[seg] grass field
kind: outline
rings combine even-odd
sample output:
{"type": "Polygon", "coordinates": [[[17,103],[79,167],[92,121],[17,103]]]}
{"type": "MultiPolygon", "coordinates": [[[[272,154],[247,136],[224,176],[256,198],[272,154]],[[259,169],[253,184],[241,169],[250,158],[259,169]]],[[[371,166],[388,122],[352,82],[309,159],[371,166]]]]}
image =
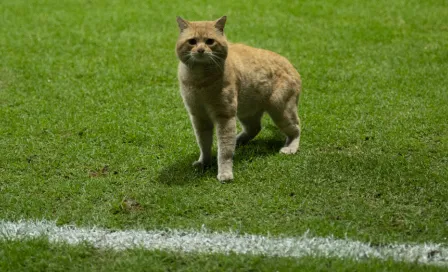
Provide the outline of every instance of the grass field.
{"type": "MultiPolygon", "coordinates": [[[[431,242],[448,245],[448,5],[444,0],[413,1],[396,0],[364,1],[304,1],[296,3],[281,1],[212,2],[194,1],[39,1],[4,0],[0,5],[0,219],[11,221],[23,219],[48,219],[58,223],[118,229],[199,229],[204,226],[211,230],[279,236],[299,236],[308,230],[311,235],[353,239],[374,244],[431,242]],[[289,58],[302,75],[304,87],[299,107],[302,126],[301,151],[292,157],[277,153],[285,140],[267,116],[263,120],[263,130],[252,142],[236,150],[233,183],[221,184],[216,180],[216,165],[202,174],[190,166],[199,154],[191,126],[178,91],[174,46],[178,33],[175,15],[191,20],[215,19],[227,14],[226,34],[229,40],[275,51],[289,58]]],[[[368,260],[363,262],[319,258],[291,259],[236,255],[206,255],[132,250],[121,252],[95,249],[88,245],[74,246],[51,244],[42,239],[24,242],[0,241],[0,269],[15,270],[144,270],[153,264],[155,270],[179,269],[240,270],[417,270],[431,268],[389,261],[368,260]]]]}

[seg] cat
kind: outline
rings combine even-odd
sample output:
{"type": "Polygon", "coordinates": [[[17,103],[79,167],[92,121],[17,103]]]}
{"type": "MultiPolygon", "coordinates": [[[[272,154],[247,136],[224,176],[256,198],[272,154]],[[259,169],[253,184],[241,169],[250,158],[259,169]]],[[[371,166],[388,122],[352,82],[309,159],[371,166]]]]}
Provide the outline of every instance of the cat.
{"type": "Polygon", "coordinates": [[[180,32],[176,45],[176,53],[179,60],[178,71],[178,76],[182,98],[190,117],[200,151],[199,159],[192,164],[197,167],[205,167],[211,163],[211,153],[213,138],[213,130],[216,126],[218,145],[218,172],[217,179],[222,182],[233,180],[233,156],[236,145],[244,144],[256,136],[261,129],[261,119],[264,112],[268,113],[278,127],[287,137],[285,145],[279,151],[285,154],[294,154],[298,151],[301,131],[297,108],[301,86],[301,77],[291,63],[285,58],[271,51],[251,47],[241,44],[236,44],[228,42],[223,32],[227,17],[224,16],[215,21],[200,21],[190,22],[177,16],[177,21],[180,32]],[[236,135],[236,118],[242,123],[243,131],[236,135]]]}

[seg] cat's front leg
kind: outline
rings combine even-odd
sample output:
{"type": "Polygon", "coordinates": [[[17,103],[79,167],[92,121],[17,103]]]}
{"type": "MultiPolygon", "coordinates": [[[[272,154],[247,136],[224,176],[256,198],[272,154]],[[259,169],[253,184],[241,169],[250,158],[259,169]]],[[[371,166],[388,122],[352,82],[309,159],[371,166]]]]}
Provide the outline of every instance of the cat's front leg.
{"type": "Polygon", "coordinates": [[[218,149],[218,174],[217,176],[218,180],[222,182],[233,179],[233,155],[235,150],[236,140],[236,117],[232,117],[228,118],[219,118],[216,122],[217,127],[218,149]]]}
{"type": "Polygon", "coordinates": [[[211,120],[207,118],[201,118],[197,116],[191,115],[191,119],[195,133],[196,137],[200,150],[200,156],[198,160],[193,163],[193,166],[201,168],[205,168],[207,166],[211,164],[211,152],[213,140],[213,124],[211,120]]]}

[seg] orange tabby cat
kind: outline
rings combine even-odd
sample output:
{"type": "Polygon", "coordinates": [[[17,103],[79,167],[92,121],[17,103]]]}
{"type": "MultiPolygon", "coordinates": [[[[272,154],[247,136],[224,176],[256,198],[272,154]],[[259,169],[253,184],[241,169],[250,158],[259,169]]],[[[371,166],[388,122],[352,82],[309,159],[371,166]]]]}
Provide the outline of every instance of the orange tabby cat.
{"type": "Polygon", "coordinates": [[[207,21],[189,22],[177,16],[177,20],[180,31],[176,46],[176,52],[179,59],[178,75],[182,97],[191,119],[200,150],[200,157],[193,165],[203,167],[211,163],[211,153],[214,126],[216,126],[218,142],[218,180],[224,181],[233,179],[233,155],[236,144],[244,144],[256,136],[261,128],[261,118],[264,112],[268,113],[279,128],[287,137],[285,145],[279,152],[287,154],[294,154],[298,150],[300,135],[299,119],[297,113],[297,106],[301,85],[300,75],[286,58],[270,51],[254,48],[241,44],[233,44],[227,41],[224,32],[226,15],[215,21],[207,21]],[[244,130],[236,135],[236,117],[240,120],[244,130]]]}

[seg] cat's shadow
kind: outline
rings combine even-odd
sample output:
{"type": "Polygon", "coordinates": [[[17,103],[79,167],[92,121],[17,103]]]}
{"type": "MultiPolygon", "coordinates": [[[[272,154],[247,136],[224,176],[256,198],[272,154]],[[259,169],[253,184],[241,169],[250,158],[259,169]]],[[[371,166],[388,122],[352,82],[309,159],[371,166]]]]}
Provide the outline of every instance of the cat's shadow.
{"type": "MultiPolygon", "coordinates": [[[[193,161],[197,160],[199,154],[199,150],[198,153],[189,155],[178,160],[172,164],[162,169],[157,179],[159,183],[170,185],[184,185],[198,182],[204,179],[216,177],[217,173],[216,155],[212,158],[213,164],[204,170],[195,169],[192,165],[193,161]]],[[[254,139],[245,145],[236,147],[234,159],[234,165],[252,161],[254,158],[272,155],[278,153],[280,148],[281,148],[285,142],[278,137],[271,139],[254,139]]]]}

